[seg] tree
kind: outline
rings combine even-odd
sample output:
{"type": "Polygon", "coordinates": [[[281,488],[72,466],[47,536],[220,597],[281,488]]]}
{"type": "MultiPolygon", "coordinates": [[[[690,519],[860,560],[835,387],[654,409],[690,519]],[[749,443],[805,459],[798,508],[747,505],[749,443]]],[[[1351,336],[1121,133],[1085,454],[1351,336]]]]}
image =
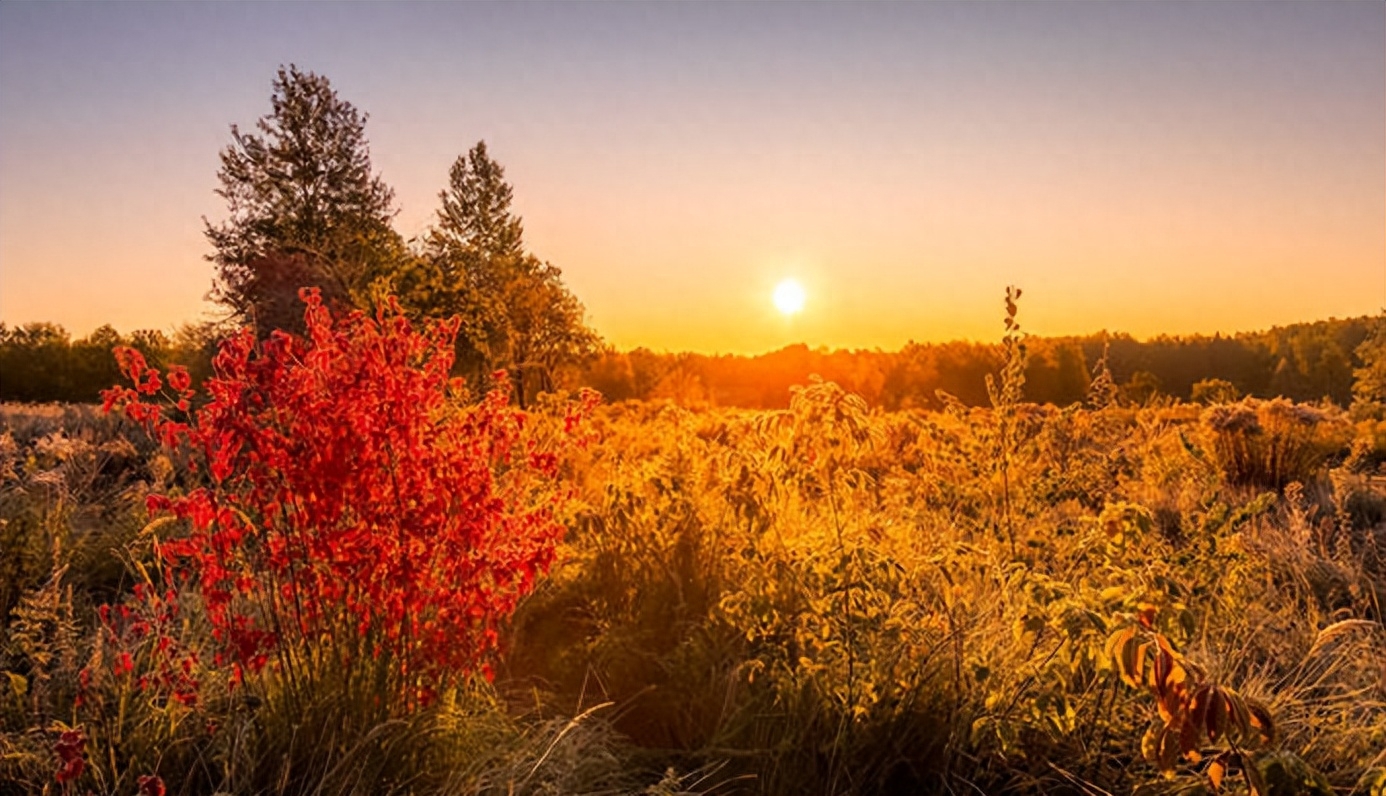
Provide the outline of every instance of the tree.
{"type": "Polygon", "coordinates": [[[553,389],[555,370],[595,352],[600,338],[585,324],[583,306],[562,282],[560,269],[524,251],[522,220],[512,211],[513,188],[505,181],[503,167],[491,158],[483,140],[455,161],[449,172],[449,187],[441,192],[436,225],[426,234],[422,256],[401,282],[401,296],[413,313],[426,316],[460,315],[461,325],[456,343],[458,368],[478,386],[495,370],[508,369],[521,407],[534,392],[553,389]]]}
{"type": "Polygon", "coordinates": [[[364,126],[368,116],[338,97],[326,78],[291,66],[279,69],[272,88],[271,113],[256,122],[257,133],[245,133],[232,124],[233,143],[222,151],[218,194],[227,200],[229,217],[218,226],[204,220],[206,236],[215,251],[208,257],[217,267],[212,297],[227,307],[237,321],[257,325],[262,337],[275,327],[301,330],[302,309],[293,299],[301,286],[319,287],[332,302],[365,305],[372,282],[397,268],[406,253],[403,241],[392,227],[394,193],[373,171],[364,126]]]}
{"type": "Polygon", "coordinates": [[[504,168],[489,157],[485,141],[479,141],[467,155],[459,156],[450,169],[448,189],[440,192],[441,207],[438,213],[439,223],[429,233],[430,244],[438,250],[473,250],[491,257],[519,256],[522,252],[523,225],[521,219],[511,211],[513,189],[504,179],[504,168]]]}
{"type": "Polygon", "coordinates": [[[1354,381],[1352,390],[1355,400],[1364,403],[1386,403],[1386,313],[1374,318],[1368,337],[1356,349],[1355,353],[1362,366],[1353,371],[1354,381]]]}
{"type": "Polygon", "coordinates": [[[61,325],[43,322],[35,322],[16,327],[0,327],[0,401],[45,401],[68,400],[72,392],[72,363],[70,335],[61,325]]]}
{"type": "Polygon", "coordinates": [[[525,407],[527,395],[554,389],[554,373],[564,364],[576,361],[596,352],[601,342],[600,337],[584,323],[584,305],[561,283],[561,270],[530,255],[519,259],[519,266],[504,283],[508,360],[504,363],[512,372],[512,379],[521,407],[525,407]]]}

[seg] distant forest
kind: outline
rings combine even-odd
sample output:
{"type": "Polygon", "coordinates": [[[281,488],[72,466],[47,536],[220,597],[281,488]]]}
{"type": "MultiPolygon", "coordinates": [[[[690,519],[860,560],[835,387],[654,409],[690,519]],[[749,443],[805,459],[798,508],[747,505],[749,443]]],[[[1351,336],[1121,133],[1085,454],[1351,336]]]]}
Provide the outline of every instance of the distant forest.
{"type": "MultiPolygon", "coordinates": [[[[1246,395],[1262,397],[1283,396],[1299,401],[1329,400],[1345,408],[1353,399],[1354,370],[1366,365],[1359,350],[1379,318],[1367,316],[1344,320],[1333,319],[1229,336],[1160,337],[1142,342],[1124,334],[1027,339],[1026,400],[1061,405],[1082,401],[1104,353],[1111,376],[1129,402],[1142,403],[1167,397],[1183,400],[1227,400],[1246,395]]],[[[909,344],[896,352],[824,350],[798,345],[755,357],[654,353],[641,348],[627,353],[607,352],[585,363],[575,382],[598,389],[608,400],[666,398],[682,403],[774,409],[788,405],[790,385],[803,384],[812,373],[862,396],[869,404],[887,409],[940,408],[940,389],[973,406],[988,403],[985,376],[1002,370],[1005,352],[1000,344],[953,342],[937,344],[909,344]]]]}
{"type": "MultiPolygon", "coordinates": [[[[1103,357],[1125,400],[1138,404],[1166,399],[1223,401],[1242,396],[1284,396],[1299,401],[1329,400],[1343,407],[1351,404],[1355,369],[1364,367],[1362,348],[1379,316],[1298,324],[1231,336],[1160,337],[1142,342],[1124,334],[1053,338],[1027,337],[1026,399],[1065,406],[1083,399],[1103,357]]],[[[817,375],[863,397],[869,404],[887,409],[938,408],[940,389],[969,405],[987,404],[985,375],[1001,370],[1004,352],[1000,344],[954,342],[935,344],[910,344],[895,352],[812,349],[800,344],[758,356],[712,355],[604,350],[566,367],[555,378],[558,388],[594,387],[609,401],[666,399],[685,404],[773,409],[788,406],[789,388],[817,375]]],[[[76,341],[59,325],[40,323],[11,328],[0,325],[0,400],[31,402],[95,402],[101,390],[120,380],[110,349],[118,344],[133,345],[155,363],[188,363],[196,376],[210,373],[209,331],[187,326],[172,338],[158,331],[141,331],[125,337],[108,326],[76,341]]]]}

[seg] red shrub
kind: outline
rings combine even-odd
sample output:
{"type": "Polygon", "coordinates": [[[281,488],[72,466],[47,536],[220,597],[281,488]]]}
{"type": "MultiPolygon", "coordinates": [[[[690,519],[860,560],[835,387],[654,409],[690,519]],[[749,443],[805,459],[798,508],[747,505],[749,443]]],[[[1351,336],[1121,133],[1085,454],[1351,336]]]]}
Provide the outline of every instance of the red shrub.
{"type": "MultiPolygon", "coordinates": [[[[397,695],[410,701],[438,683],[481,668],[497,645],[497,628],[551,562],[562,530],[553,514],[563,494],[556,486],[557,457],[525,437],[526,414],[508,407],[506,394],[497,389],[469,408],[447,398],[462,385],[449,379],[457,320],[418,333],[393,305],[373,318],[355,312],[335,323],[315,290],[304,290],[306,339],[277,332],[259,346],[248,330],[223,343],[205,388],[209,401],[189,415],[193,392],[182,369],[170,369],[167,381],[177,408],[152,402],[164,383],[133,349],[118,349],[116,358],[135,387],[107,390],[104,404],[143,424],[167,447],[182,452],[210,485],[177,497],[154,496],[148,500],[150,513],[186,519],[189,533],[161,545],[162,558],[174,579],[191,579],[198,587],[223,659],[250,672],[325,641],[339,666],[365,655],[397,661],[397,695]]],[[[570,409],[567,434],[594,398],[570,409]]]]}
{"type": "Polygon", "coordinates": [[[79,728],[63,731],[54,746],[54,751],[58,757],[60,765],[55,774],[56,781],[61,784],[73,782],[82,774],[85,768],[84,749],[86,738],[83,731],[79,728]]]}

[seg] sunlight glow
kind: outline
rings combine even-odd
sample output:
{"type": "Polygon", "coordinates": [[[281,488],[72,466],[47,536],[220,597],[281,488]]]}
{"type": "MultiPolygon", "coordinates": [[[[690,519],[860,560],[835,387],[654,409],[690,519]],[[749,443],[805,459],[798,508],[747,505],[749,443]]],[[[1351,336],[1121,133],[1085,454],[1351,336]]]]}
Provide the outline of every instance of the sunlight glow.
{"type": "Polygon", "coordinates": [[[781,313],[787,316],[793,315],[802,311],[806,300],[806,292],[802,285],[794,279],[785,279],[775,287],[772,299],[775,306],[781,313]]]}

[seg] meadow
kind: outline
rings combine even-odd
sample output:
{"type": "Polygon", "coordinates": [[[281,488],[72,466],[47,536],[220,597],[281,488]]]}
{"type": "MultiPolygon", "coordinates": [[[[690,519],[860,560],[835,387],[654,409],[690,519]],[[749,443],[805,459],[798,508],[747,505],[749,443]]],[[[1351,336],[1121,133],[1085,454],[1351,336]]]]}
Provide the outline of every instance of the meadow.
{"type": "Polygon", "coordinates": [[[227,794],[1135,793],[1380,794],[1386,791],[1386,498],[1374,476],[1383,451],[1380,409],[1266,399],[1132,402],[1099,363],[1084,401],[1061,407],[1026,402],[1022,338],[1009,334],[982,408],[942,396],[943,411],[885,411],[821,379],[793,388],[787,410],[684,407],[669,401],[598,403],[593,395],[544,394],[524,412],[509,404],[502,380],[485,396],[448,377],[448,351],[401,319],[313,320],[306,340],[233,341],[201,389],[174,367],[159,375],[128,350],[121,358],[130,386],[108,394],[108,407],[6,404],[0,436],[0,610],[0,793],[227,794]]]}

